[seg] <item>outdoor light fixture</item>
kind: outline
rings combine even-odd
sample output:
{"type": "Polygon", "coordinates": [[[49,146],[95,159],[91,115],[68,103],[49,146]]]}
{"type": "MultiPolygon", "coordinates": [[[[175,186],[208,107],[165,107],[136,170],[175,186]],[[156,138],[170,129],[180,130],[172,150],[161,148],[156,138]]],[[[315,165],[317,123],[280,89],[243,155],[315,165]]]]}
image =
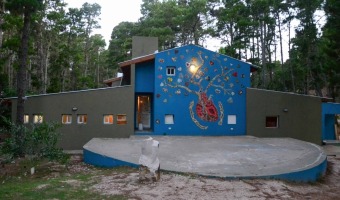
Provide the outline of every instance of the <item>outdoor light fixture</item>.
{"type": "Polygon", "coordinates": [[[79,109],[77,107],[73,107],[72,110],[73,111],[77,111],[79,109]]]}
{"type": "Polygon", "coordinates": [[[284,112],[288,112],[288,108],[284,108],[283,111],[284,112]]]}
{"type": "Polygon", "coordinates": [[[193,64],[191,64],[189,69],[191,73],[195,73],[197,71],[197,67],[193,64]]]}

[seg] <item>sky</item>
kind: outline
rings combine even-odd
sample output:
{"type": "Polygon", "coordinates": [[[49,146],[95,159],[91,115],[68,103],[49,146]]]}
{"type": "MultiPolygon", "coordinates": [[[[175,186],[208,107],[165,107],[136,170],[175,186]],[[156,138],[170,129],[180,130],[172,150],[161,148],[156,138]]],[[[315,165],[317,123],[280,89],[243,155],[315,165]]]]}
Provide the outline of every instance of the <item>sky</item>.
{"type": "MultiPolygon", "coordinates": [[[[100,19],[99,23],[101,27],[100,29],[94,30],[93,34],[100,34],[104,37],[107,47],[111,38],[111,34],[114,27],[118,25],[119,23],[124,21],[133,22],[137,22],[141,15],[140,11],[142,0],[123,0],[119,1],[107,0],[64,0],[65,3],[67,3],[69,8],[81,8],[83,4],[87,2],[91,4],[98,3],[101,7],[101,12],[100,19]]],[[[203,46],[210,50],[215,51],[219,48],[220,44],[219,40],[210,40],[203,46]]]]}
{"type": "MultiPolygon", "coordinates": [[[[118,1],[108,0],[64,0],[64,2],[68,4],[68,7],[73,8],[81,8],[84,3],[87,2],[91,4],[96,3],[101,6],[101,13],[99,23],[102,28],[94,30],[93,34],[101,34],[104,38],[106,42],[107,48],[111,38],[111,34],[114,27],[118,25],[121,22],[126,21],[133,22],[137,22],[141,15],[140,11],[142,0],[122,0],[118,1]]],[[[209,39],[202,45],[206,48],[212,51],[217,51],[221,45],[221,41],[217,39],[209,39]]],[[[284,32],[283,34],[284,40],[283,38],[284,60],[288,58],[287,52],[288,47],[287,32],[284,32]]],[[[291,31],[292,37],[294,36],[294,30],[291,31]]],[[[317,17],[320,18],[320,16],[317,17]]]]}
{"type": "Polygon", "coordinates": [[[67,3],[69,8],[81,8],[83,4],[87,2],[91,4],[98,3],[101,7],[101,13],[99,23],[101,27],[100,29],[94,30],[93,34],[101,34],[105,40],[108,46],[109,42],[113,28],[121,22],[126,21],[133,22],[137,22],[141,16],[140,9],[142,0],[124,0],[120,1],[104,0],[64,0],[65,3],[67,3]]]}

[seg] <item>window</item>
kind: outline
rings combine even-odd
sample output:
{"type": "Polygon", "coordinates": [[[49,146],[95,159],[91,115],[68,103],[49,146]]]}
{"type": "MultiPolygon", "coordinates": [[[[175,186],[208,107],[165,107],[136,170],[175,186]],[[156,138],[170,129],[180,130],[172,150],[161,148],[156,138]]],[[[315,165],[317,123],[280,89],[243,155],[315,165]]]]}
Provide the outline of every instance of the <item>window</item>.
{"type": "Polygon", "coordinates": [[[267,116],[266,119],[266,128],[278,128],[279,118],[279,116],[267,116]]]}
{"type": "Polygon", "coordinates": [[[166,69],[166,72],[168,76],[175,76],[175,70],[176,68],[172,66],[168,66],[166,69]]]}
{"type": "Polygon", "coordinates": [[[228,115],[228,124],[236,124],[236,115],[228,115]]]}
{"type": "Polygon", "coordinates": [[[113,115],[104,115],[104,120],[103,118],[104,122],[102,123],[107,124],[113,124],[113,115]]]}
{"type": "Polygon", "coordinates": [[[41,124],[43,121],[43,115],[33,115],[33,123],[36,124],[41,124]]]}
{"type": "Polygon", "coordinates": [[[24,115],[24,124],[28,124],[29,122],[29,115],[25,114],[27,115],[24,115]]]}
{"type": "Polygon", "coordinates": [[[62,124],[71,124],[72,122],[72,115],[64,114],[62,116],[62,124]]]}
{"type": "Polygon", "coordinates": [[[174,124],[174,115],[172,114],[166,114],[165,117],[165,124],[174,124]]]}
{"type": "Polygon", "coordinates": [[[127,119],[126,114],[118,114],[117,117],[117,124],[121,125],[126,124],[127,124],[127,119]]]}
{"type": "Polygon", "coordinates": [[[79,115],[77,117],[77,123],[80,124],[87,124],[87,115],[83,114],[79,115]]]}

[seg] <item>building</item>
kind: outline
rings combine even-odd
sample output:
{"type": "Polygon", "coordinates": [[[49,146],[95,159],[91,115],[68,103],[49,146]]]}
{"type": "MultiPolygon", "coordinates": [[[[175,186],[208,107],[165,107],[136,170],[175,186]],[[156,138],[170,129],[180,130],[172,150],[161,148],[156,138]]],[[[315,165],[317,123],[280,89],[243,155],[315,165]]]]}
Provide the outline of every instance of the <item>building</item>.
{"type": "MultiPolygon", "coordinates": [[[[323,98],[271,91],[250,88],[251,73],[257,70],[257,66],[193,45],[188,45],[160,52],[156,51],[158,44],[157,38],[133,37],[132,59],[118,64],[124,76],[105,81],[110,87],[98,89],[32,96],[27,97],[25,104],[25,122],[39,123],[43,120],[62,122],[62,140],[60,144],[64,149],[81,149],[84,144],[94,137],[114,138],[119,137],[128,137],[132,135],[180,135],[219,136],[252,135],[262,137],[290,137],[320,144],[326,139],[335,139],[334,127],[335,121],[335,114],[340,114],[340,105],[333,103],[323,103],[323,98]]],[[[16,99],[13,99],[12,115],[15,120],[16,106],[16,99]]]]}

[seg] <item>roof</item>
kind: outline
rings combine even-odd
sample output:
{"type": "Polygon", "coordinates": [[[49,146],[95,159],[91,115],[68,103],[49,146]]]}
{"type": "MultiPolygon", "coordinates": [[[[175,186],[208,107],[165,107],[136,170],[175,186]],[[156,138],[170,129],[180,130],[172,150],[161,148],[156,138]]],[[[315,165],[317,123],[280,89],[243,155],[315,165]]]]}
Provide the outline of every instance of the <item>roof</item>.
{"type": "MultiPolygon", "coordinates": [[[[88,89],[80,90],[70,91],[55,93],[39,94],[26,96],[23,98],[30,98],[34,97],[49,96],[59,95],[70,94],[76,93],[89,92],[93,91],[108,90],[117,88],[132,87],[129,85],[125,85],[123,86],[107,87],[102,88],[88,89]]],[[[4,98],[4,100],[9,100],[16,99],[19,97],[7,97],[9,98],[4,98]]]]}
{"type": "Polygon", "coordinates": [[[253,63],[248,63],[250,66],[250,72],[254,72],[258,70],[260,67],[252,64],[253,63]]]}
{"type": "MultiPolygon", "coordinates": [[[[150,61],[155,59],[155,54],[151,54],[139,57],[133,58],[133,59],[118,63],[118,64],[122,69],[122,67],[131,66],[129,65],[145,62],[150,61]]],[[[244,61],[240,60],[238,61],[246,63],[250,65],[250,72],[254,72],[258,70],[260,67],[244,61]]],[[[184,45],[187,46],[192,45],[197,47],[202,48],[208,51],[212,51],[199,46],[191,44],[187,45],[184,45]]],[[[177,49],[175,48],[171,49],[168,49],[163,51],[163,52],[175,49],[177,49]]],[[[176,47],[179,48],[185,47],[183,46],[181,47],[176,47]]],[[[228,55],[220,54],[226,56],[228,55]]],[[[161,52],[156,52],[159,53],[161,52]]]]}
{"type": "Polygon", "coordinates": [[[121,67],[123,67],[130,66],[132,64],[133,64],[149,61],[154,60],[155,56],[155,54],[150,54],[148,55],[139,57],[119,63],[117,64],[121,67]]]}
{"type": "Polygon", "coordinates": [[[102,82],[106,84],[114,82],[119,81],[123,78],[121,77],[114,77],[116,78],[111,78],[106,80],[102,80],[104,81],[102,82]]]}
{"type": "Polygon", "coordinates": [[[255,88],[251,87],[249,88],[247,88],[253,90],[264,91],[278,93],[288,94],[293,95],[309,97],[313,98],[317,98],[321,100],[321,102],[325,103],[328,102],[335,102],[333,98],[325,97],[318,96],[309,94],[302,94],[293,92],[289,92],[273,90],[259,88],[255,88]]]}

